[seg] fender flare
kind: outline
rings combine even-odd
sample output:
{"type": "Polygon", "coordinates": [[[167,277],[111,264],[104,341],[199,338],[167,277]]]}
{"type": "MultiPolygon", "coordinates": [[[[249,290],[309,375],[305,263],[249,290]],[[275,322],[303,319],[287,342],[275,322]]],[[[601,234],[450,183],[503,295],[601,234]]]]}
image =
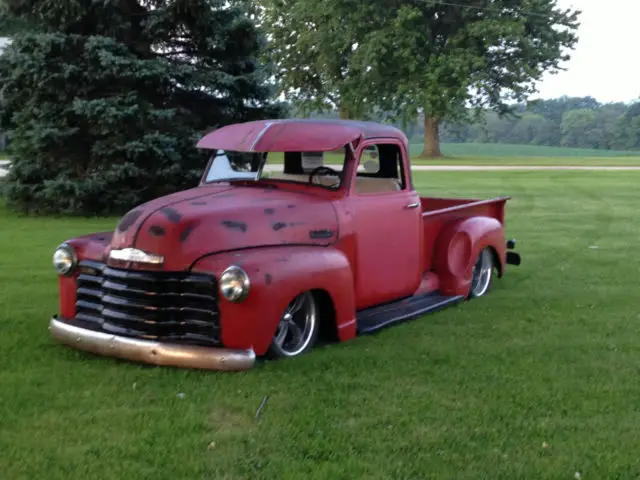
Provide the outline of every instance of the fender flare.
{"type": "Polygon", "coordinates": [[[434,271],[439,277],[441,294],[446,295],[463,295],[468,298],[471,284],[471,273],[474,262],[481,251],[488,246],[492,249],[499,277],[503,276],[506,259],[506,244],[503,224],[495,218],[484,216],[475,216],[454,220],[443,227],[436,241],[433,256],[434,271]]]}
{"type": "Polygon", "coordinates": [[[219,297],[223,344],[229,348],[253,348],[257,355],[262,355],[267,351],[281,317],[290,301],[300,293],[311,290],[319,290],[326,293],[331,301],[335,318],[336,335],[341,342],[356,336],[354,279],[349,261],[343,253],[332,247],[287,246],[258,248],[212,255],[199,260],[192,266],[192,271],[212,273],[218,278],[229,265],[238,265],[248,274],[251,283],[249,295],[240,303],[234,303],[219,297]]]}

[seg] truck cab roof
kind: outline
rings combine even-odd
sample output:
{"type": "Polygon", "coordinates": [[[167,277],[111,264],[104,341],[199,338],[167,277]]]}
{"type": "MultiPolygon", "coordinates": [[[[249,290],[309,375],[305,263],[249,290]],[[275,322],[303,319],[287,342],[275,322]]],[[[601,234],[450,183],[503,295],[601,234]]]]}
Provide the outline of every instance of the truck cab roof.
{"type": "Polygon", "coordinates": [[[356,143],[363,139],[380,138],[392,138],[408,144],[407,138],[402,131],[392,126],[371,122],[351,120],[323,119],[291,119],[260,120],[229,125],[217,129],[206,135],[198,142],[197,147],[201,149],[218,149],[242,152],[294,152],[305,151],[326,152],[339,149],[350,143],[356,143]]]}

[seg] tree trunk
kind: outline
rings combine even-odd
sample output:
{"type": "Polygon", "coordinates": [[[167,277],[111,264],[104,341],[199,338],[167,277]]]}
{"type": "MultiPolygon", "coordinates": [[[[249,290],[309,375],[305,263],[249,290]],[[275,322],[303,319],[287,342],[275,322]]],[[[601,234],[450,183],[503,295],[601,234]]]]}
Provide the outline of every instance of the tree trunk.
{"type": "Polygon", "coordinates": [[[349,110],[348,107],[344,106],[345,105],[340,105],[339,110],[339,115],[340,119],[344,119],[345,120],[350,119],[351,115],[349,110]]]}
{"type": "Polygon", "coordinates": [[[437,118],[426,116],[424,118],[424,128],[425,132],[424,139],[424,147],[420,158],[429,158],[442,157],[442,154],[440,150],[439,135],[439,123],[437,118]]]}

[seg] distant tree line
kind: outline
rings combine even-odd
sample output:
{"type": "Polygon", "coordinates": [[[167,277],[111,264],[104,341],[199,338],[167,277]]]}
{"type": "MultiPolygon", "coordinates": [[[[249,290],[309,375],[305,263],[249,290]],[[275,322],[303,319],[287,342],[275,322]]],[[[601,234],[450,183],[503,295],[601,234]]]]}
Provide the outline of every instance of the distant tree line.
{"type": "MultiPolygon", "coordinates": [[[[572,97],[564,96],[556,99],[538,100],[516,105],[511,115],[500,115],[489,109],[480,114],[475,121],[468,123],[444,123],[440,130],[440,140],[445,143],[498,143],[615,150],[640,150],[640,101],[631,104],[621,103],[600,103],[592,97],[572,97]]],[[[425,133],[423,121],[420,117],[408,124],[392,120],[390,115],[384,112],[378,112],[371,120],[392,124],[403,130],[413,144],[422,144],[425,133]]],[[[339,118],[339,111],[331,112],[312,112],[307,116],[321,118],[339,118]]],[[[290,106],[293,115],[300,116],[304,113],[290,106]]]]}
{"type": "MultiPolygon", "coordinates": [[[[451,143],[502,143],[618,150],[640,150],[640,102],[630,104],[620,103],[600,103],[591,97],[565,97],[555,99],[540,100],[517,106],[513,115],[500,117],[495,112],[487,112],[476,122],[469,124],[446,123],[441,130],[441,141],[451,143]]],[[[420,141],[424,133],[419,122],[408,126],[408,133],[416,143],[420,141]]]]}

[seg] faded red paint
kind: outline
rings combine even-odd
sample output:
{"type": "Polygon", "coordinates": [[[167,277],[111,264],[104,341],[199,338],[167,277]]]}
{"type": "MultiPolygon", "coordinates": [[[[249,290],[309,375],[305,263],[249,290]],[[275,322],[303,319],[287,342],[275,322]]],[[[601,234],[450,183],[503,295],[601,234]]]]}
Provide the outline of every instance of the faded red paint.
{"type": "Polygon", "coordinates": [[[60,276],[58,281],[59,291],[60,292],[59,303],[60,315],[64,318],[72,319],[75,315],[76,289],[75,278],[69,277],[64,277],[60,276]]]}
{"type": "Polygon", "coordinates": [[[212,132],[202,138],[197,144],[198,148],[261,152],[316,151],[331,151],[341,148],[350,143],[357,142],[360,138],[385,137],[406,141],[406,137],[398,130],[392,127],[371,122],[342,121],[334,120],[312,120],[286,119],[284,120],[262,120],[226,126],[212,132]]]}
{"type": "Polygon", "coordinates": [[[178,192],[150,201],[135,208],[122,217],[113,234],[113,239],[111,243],[111,248],[116,249],[120,249],[133,246],[135,242],[136,236],[141,226],[149,216],[158,210],[165,207],[171,207],[173,204],[184,203],[188,201],[196,201],[201,197],[209,197],[220,194],[231,189],[231,188],[225,185],[208,185],[200,187],[178,192]]]}
{"type": "MultiPolygon", "coordinates": [[[[102,262],[106,261],[106,257],[113,234],[112,232],[99,232],[93,234],[76,237],[65,242],[75,250],[79,260],[92,260],[102,262]]],[[[64,277],[60,276],[58,281],[60,294],[59,298],[60,310],[60,315],[64,318],[72,319],[75,315],[76,289],[76,284],[75,280],[79,273],[77,270],[71,277],[64,277]]]]}
{"type": "MultiPolygon", "coordinates": [[[[251,292],[244,301],[236,304],[220,298],[222,344],[229,348],[253,348],[258,356],[266,352],[285,307],[296,294],[308,290],[322,290],[329,296],[335,313],[334,326],[340,342],[356,336],[355,311],[416,294],[439,290],[444,295],[468,295],[473,262],[483,247],[491,247],[495,252],[501,274],[505,271],[506,245],[504,230],[504,211],[507,198],[485,200],[422,197],[412,188],[403,191],[358,195],[351,187],[356,173],[351,156],[343,187],[336,192],[299,184],[281,184],[278,189],[225,184],[209,185],[202,183],[198,187],[159,198],[135,208],[121,219],[113,232],[78,237],[67,242],[75,249],[79,258],[105,262],[111,250],[129,247],[164,256],[162,267],[123,265],[109,259],[111,266],[142,270],[161,269],[169,271],[187,270],[212,274],[217,278],[230,265],[240,265],[251,277],[251,292]],[[406,208],[417,201],[419,208],[406,208]]],[[[365,122],[288,120],[271,122],[261,121],[225,127],[204,136],[198,147],[254,151],[329,151],[351,143],[358,159],[362,149],[384,137],[384,143],[395,143],[401,148],[405,185],[412,186],[406,136],[394,128],[365,122]]],[[[72,323],[75,310],[75,278],[60,278],[60,314],[72,323]]]]}
{"type": "Polygon", "coordinates": [[[194,265],[193,271],[212,272],[217,276],[231,264],[239,265],[246,271],[252,280],[252,292],[243,303],[235,304],[221,298],[220,302],[223,342],[228,348],[248,348],[253,347],[258,355],[263,355],[268,347],[281,316],[287,305],[296,294],[302,291],[318,289],[328,292],[333,302],[336,314],[335,321],[338,335],[341,340],[346,340],[355,336],[355,303],[353,287],[353,273],[347,257],[338,249],[317,247],[295,247],[282,248],[274,247],[216,255],[202,259],[194,265]]]}
{"type": "Polygon", "coordinates": [[[187,268],[200,257],[225,251],[257,247],[293,245],[329,246],[338,240],[338,221],[333,205],[321,197],[287,191],[268,190],[252,187],[237,187],[230,191],[202,196],[196,201],[188,200],[172,203],[170,207],[158,209],[147,215],[139,227],[131,246],[149,252],[160,254],[165,257],[165,270],[181,270],[187,268]],[[312,238],[311,231],[326,230],[334,233],[330,238],[312,238]]]}

